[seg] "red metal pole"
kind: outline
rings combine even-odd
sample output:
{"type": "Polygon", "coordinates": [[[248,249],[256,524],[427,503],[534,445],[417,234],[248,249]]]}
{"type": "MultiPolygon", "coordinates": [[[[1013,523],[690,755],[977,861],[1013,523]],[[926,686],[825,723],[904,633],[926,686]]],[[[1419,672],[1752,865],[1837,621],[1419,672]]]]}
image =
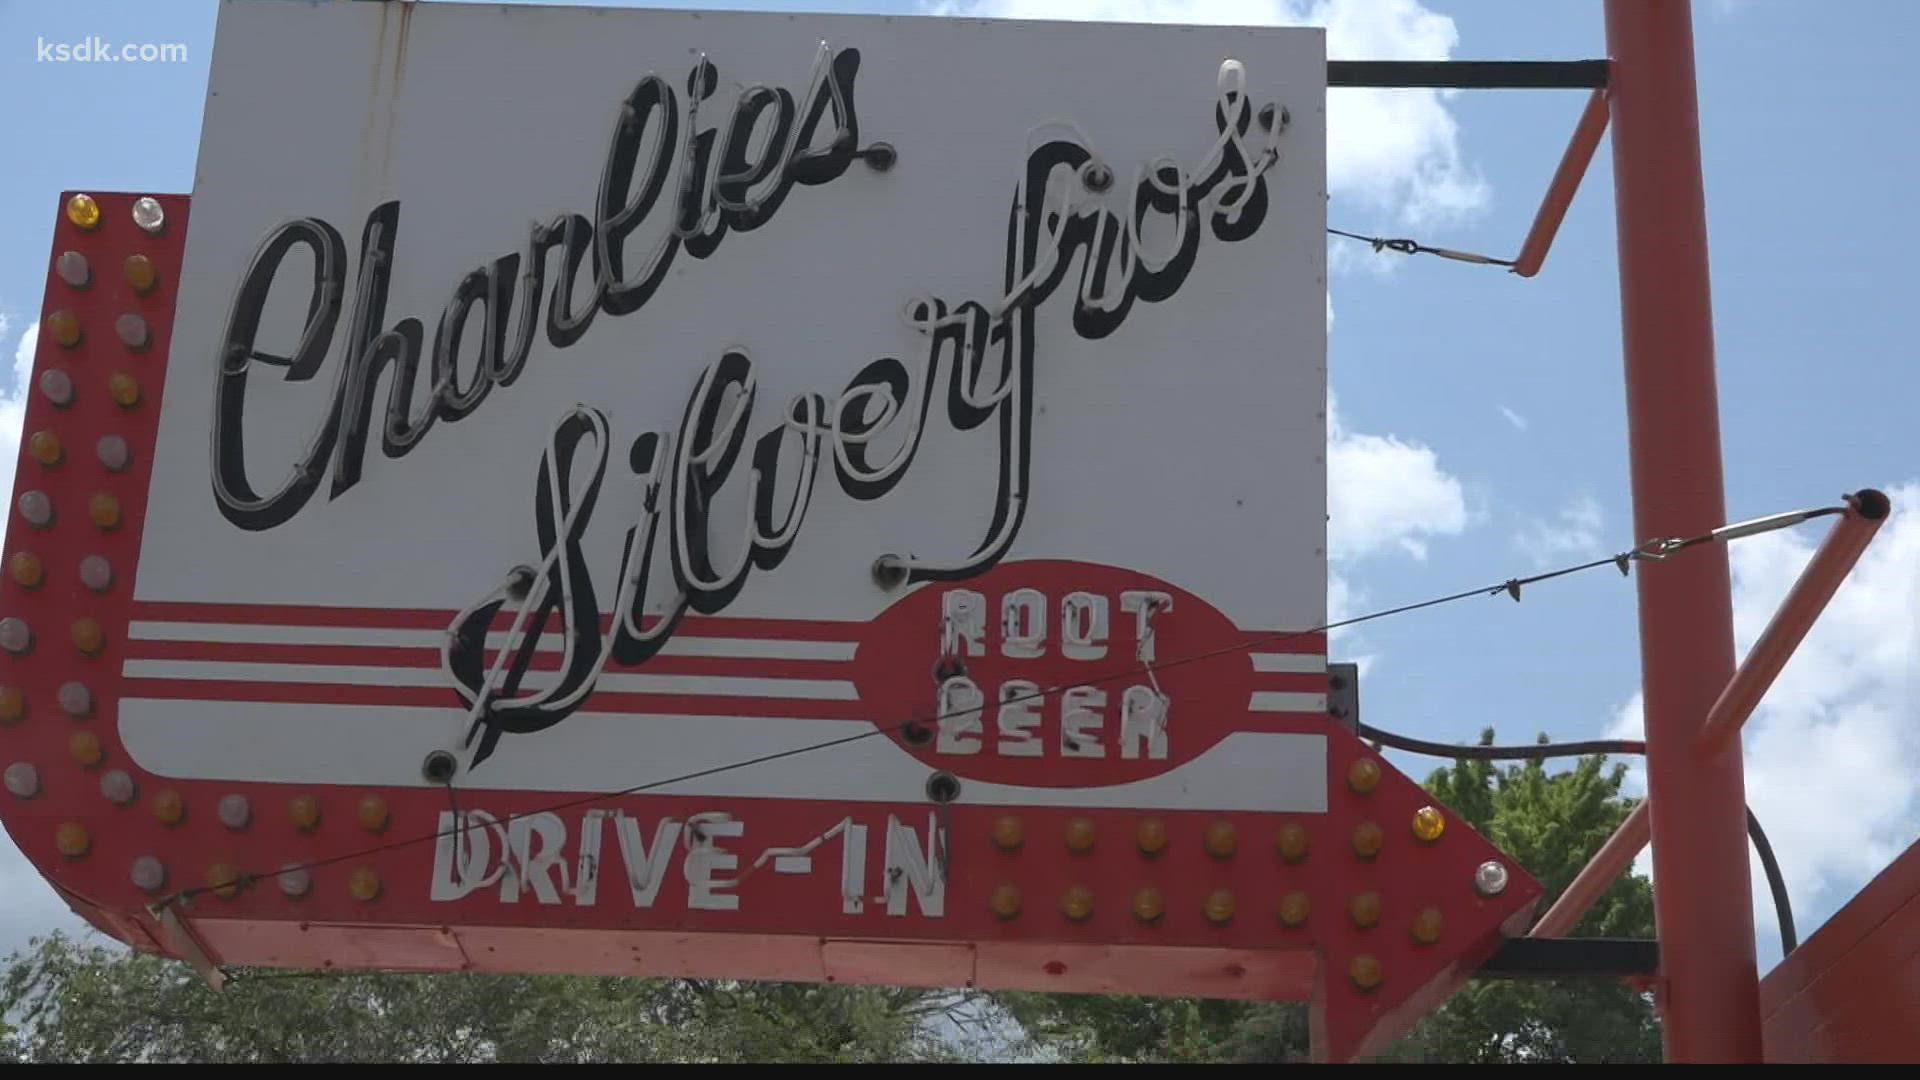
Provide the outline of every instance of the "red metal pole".
{"type": "MultiPolygon", "coordinates": [[[[1710,531],[1725,521],[1691,15],[1687,0],[1606,0],[1623,339],[1635,532],[1642,537],[1690,536],[1710,531]]],[[[1759,1062],[1762,1048],[1741,755],[1735,746],[1704,759],[1693,751],[1699,728],[1734,669],[1730,584],[1725,547],[1714,543],[1686,558],[1646,566],[1637,581],[1658,928],[1667,993],[1663,1032],[1669,1062],[1759,1062]]]]}
{"type": "Polygon", "coordinates": [[[1590,96],[1515,262],[1511,272],[1522,277],[1532,277],[1538,273],[1595,153],[1608,124],[1609,114],[1605,90],[1595,90],[1590,96]]]}

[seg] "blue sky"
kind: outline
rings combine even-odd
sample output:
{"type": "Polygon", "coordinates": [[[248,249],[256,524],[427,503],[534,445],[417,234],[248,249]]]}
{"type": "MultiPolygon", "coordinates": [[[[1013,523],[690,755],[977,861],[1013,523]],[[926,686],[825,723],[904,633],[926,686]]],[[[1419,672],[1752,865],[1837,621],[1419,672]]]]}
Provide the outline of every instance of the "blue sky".
{"type": "MultiPolygon", "coordinates": [[[[1920,144],[1905,136],[1920,105],[1908,47],[1920,32],[1920,4],[1858,0],[1835,14],[1775,0],[1712,0],[1695,9],[1729,507],[1735,518],[1834,501],[1840,492],[1871,485],[1920,499],[1920,436],[1910,418],[1920,387],[1911,333],[1910,255],[1920,240],[1908,193],[1920,167],[1920,144]]],[[[1609,150],[1603,146],[1543,273],[1534,280],[1431,259],[1376,259],[1346,246],[1335,250],[1330,364],[1339,425],[1330,454],[1337,585],[1350,613],[1418,599],[1631,545],[1609,150]]],[[[0,282],[0,358],[15,359],[40,303],[57,194],[64,188],[190,191],[216,6],[211,0],[0,0],[0,282]],[[35,61],[38,40],[78,41],[91,33],[116,42],[185,43],[186,63],[66,64],[35,61]]],[[[1749,731],[1750,795],[1787,865],[1803,937],[1920,833],[1913,775],[1919,762],[1920,532],[1897,518],[1749,731]]],[[[1519,605],[1492,599],[1392,620],[1339,639],[1336,652],[1369,658],[1362,699],[1370,723],[1453,742],[1492,725],[1506,741],[1584,737],[1633,728],[1638,669],[1633,586],[1606,572],[1538,587],[1519,605]]],[[[1331,224],[1503,255],[1518,247],[1583,101],[1578,92],[1340,95],[1330,104],[1331,224]]],[[[1342,57],[1580,58],[1604,53],[1599,3],[1289,0],[986,0],[959,10],[1197,21],[1329,22],[1331,49],[1342,57]]],[[[1803,561],[1818,533],[1751,540],[1734,555],[1743,648],[1803,561]]],[[[0,952],[63,920],[60,907],[0,838],[0,952]]],[[[912,13],[914,1],[763,3],[676,6],[912,13]]],[[[11,469],[18,420],[16,376],[0,362],[0,455],[11,469]]],[[[1758,912],[1765,963],[1777,956],[1765,907],[1758,912]]],[[[1431,765],[1402,759],[1416,777],[1431,765]]]]}

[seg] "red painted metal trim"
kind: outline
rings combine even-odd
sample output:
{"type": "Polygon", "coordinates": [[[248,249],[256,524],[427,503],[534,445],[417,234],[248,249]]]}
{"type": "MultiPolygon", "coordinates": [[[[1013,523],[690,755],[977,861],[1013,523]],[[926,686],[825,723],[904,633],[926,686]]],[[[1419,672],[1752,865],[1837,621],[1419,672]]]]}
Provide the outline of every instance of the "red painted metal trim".
{"type": "Polygon", "coordinates": [[[1590,96],[1512,269],[1513,273],[1523,277],[1532,277],[1538,273],[1605,132],[1610,118],[1606,90],[1596,88],[1590,96]]]}
{"type": "MultiPolygon", "coordinates": [[[[1648,538],[1698,535],[1725,521],[1691,10],[1685,0],[1606,0],[1606,30],[1613,67],[1610,86],[1623,338],[1635,534],[1648,538]]],[[[1638,579],[1640,629],[1655,867],[1656,908],[1667,988],[1664,1033],[1668,1060],[1683,1062],[1758,1061],[1762,1052],[1741,756],[1735,747],[1704,761],[1693,751],[1698,729],[1734,668],[1730,579],[1725,548],[1711,544],[1687,558],[1648,565],[1638,579]]]]}
{"type": "Polygon", "coordinates": [[[1910,1062],[1920,1059],[1920,1028],[1911,1019],[1920,1012],[1920,843],[1916,843],[1884,870],[1844,908],[1768,975],[1761,988],[1767,1062],[1825,1063],[1910,1062]]]}

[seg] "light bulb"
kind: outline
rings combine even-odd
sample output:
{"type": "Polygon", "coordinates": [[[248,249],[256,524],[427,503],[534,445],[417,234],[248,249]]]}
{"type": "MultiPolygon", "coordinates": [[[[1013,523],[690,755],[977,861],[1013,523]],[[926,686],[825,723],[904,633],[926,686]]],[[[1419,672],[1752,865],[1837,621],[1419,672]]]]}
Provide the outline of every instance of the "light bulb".
{"type": "Polygon", "coordinates": [[[46,398],[57,407],[63,408],[72,404],[74,393],[72,380],[65,371],[55,368],[49,368],[42,372],[39,385],[46,398]]]}
{"type": "Polygon", "coordinates": [[[158,234],[165,226],[165,214],[160,202],[149,196],[142,196],[133,203],[131,215],[137,227],[149,234],[158,234]]]}
{"type": "Polygon", "coordinates": [[[22,519],[35,529],[44,529],[53,522],[53,509],[50,497],[42,490],[29,490],[21,495],[17,501],[17,508],[22,519]]]}
{"type": "Polygon", "coordinates": [[[63,282],[76,289],[85,287],[90,283],[91,277],[90,265],[84,255],[77,251],[70,250],[61,253],[56,260],[55,267],[56,273],[63,282]]]}
{"type": "Polygon", "coordinates": [[[75,193],[66,203],[65,211],[67,219],[74,225],[83,230],[92,230],[100,223],[101,211],[96,201],[91,197],[83,193],[75,193]]]}

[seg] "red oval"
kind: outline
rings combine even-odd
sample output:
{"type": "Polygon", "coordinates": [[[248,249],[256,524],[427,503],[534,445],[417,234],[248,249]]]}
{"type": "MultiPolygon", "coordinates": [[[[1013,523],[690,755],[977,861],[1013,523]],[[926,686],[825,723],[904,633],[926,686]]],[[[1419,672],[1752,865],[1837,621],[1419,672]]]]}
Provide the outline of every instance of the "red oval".
{"type": "MultiPolygon", "coordinates": [[[[1236,730],[1275,726],[1248,713],[1256,676],[1245,645],[1259,636],[1238,630],[1226,617],[1196,596],[1151,576],[1103,565],[1071,561],[1037,560],[1004,564],[966,582],[922,584],[869,624],[856,653],[854,675],[863,704],[898,743],[928,765],[967,778],[1012,785],[1059,788],[1108,786],[1153,777],[1190,761],[1236,730]],[[943,697],[935,674],[952,675],[955,661],[986,701],[975,714],[964,697],[943,697]],[[1157,594],[1171,603],[1151,616],[1152,662],[1140,660],[1140,610],[1157,594]],[[1122,714],[1129,701],[1148,709],[1155,691],[1167,702],[1161,738],[1151,735],[1151,713],[1136,712],[1131,723],[1122,714]],[[1045,626],[1037,657],[1018,654],[1032,649],[1032,608],[1045,610],[1045,626]],[[1009,602],[1020,609],[1020,629],[1010,637],[1003,619],[1009,602]],[[1070,643],[1063,622],[1070,599],[1075,611],[1075,632],[1070,643]],[[1104,637],[1092,632],[1101,606],[1106,613],[1104,637]],[[979,626],[968,618],[967,598],[980,610],[979,626]],[[906,731],[892,730],[907,716],[921,720],[906,731]]],[[[1315,635],[1290,647],[1302,651],[1324,648],[1315,635]]]]}

